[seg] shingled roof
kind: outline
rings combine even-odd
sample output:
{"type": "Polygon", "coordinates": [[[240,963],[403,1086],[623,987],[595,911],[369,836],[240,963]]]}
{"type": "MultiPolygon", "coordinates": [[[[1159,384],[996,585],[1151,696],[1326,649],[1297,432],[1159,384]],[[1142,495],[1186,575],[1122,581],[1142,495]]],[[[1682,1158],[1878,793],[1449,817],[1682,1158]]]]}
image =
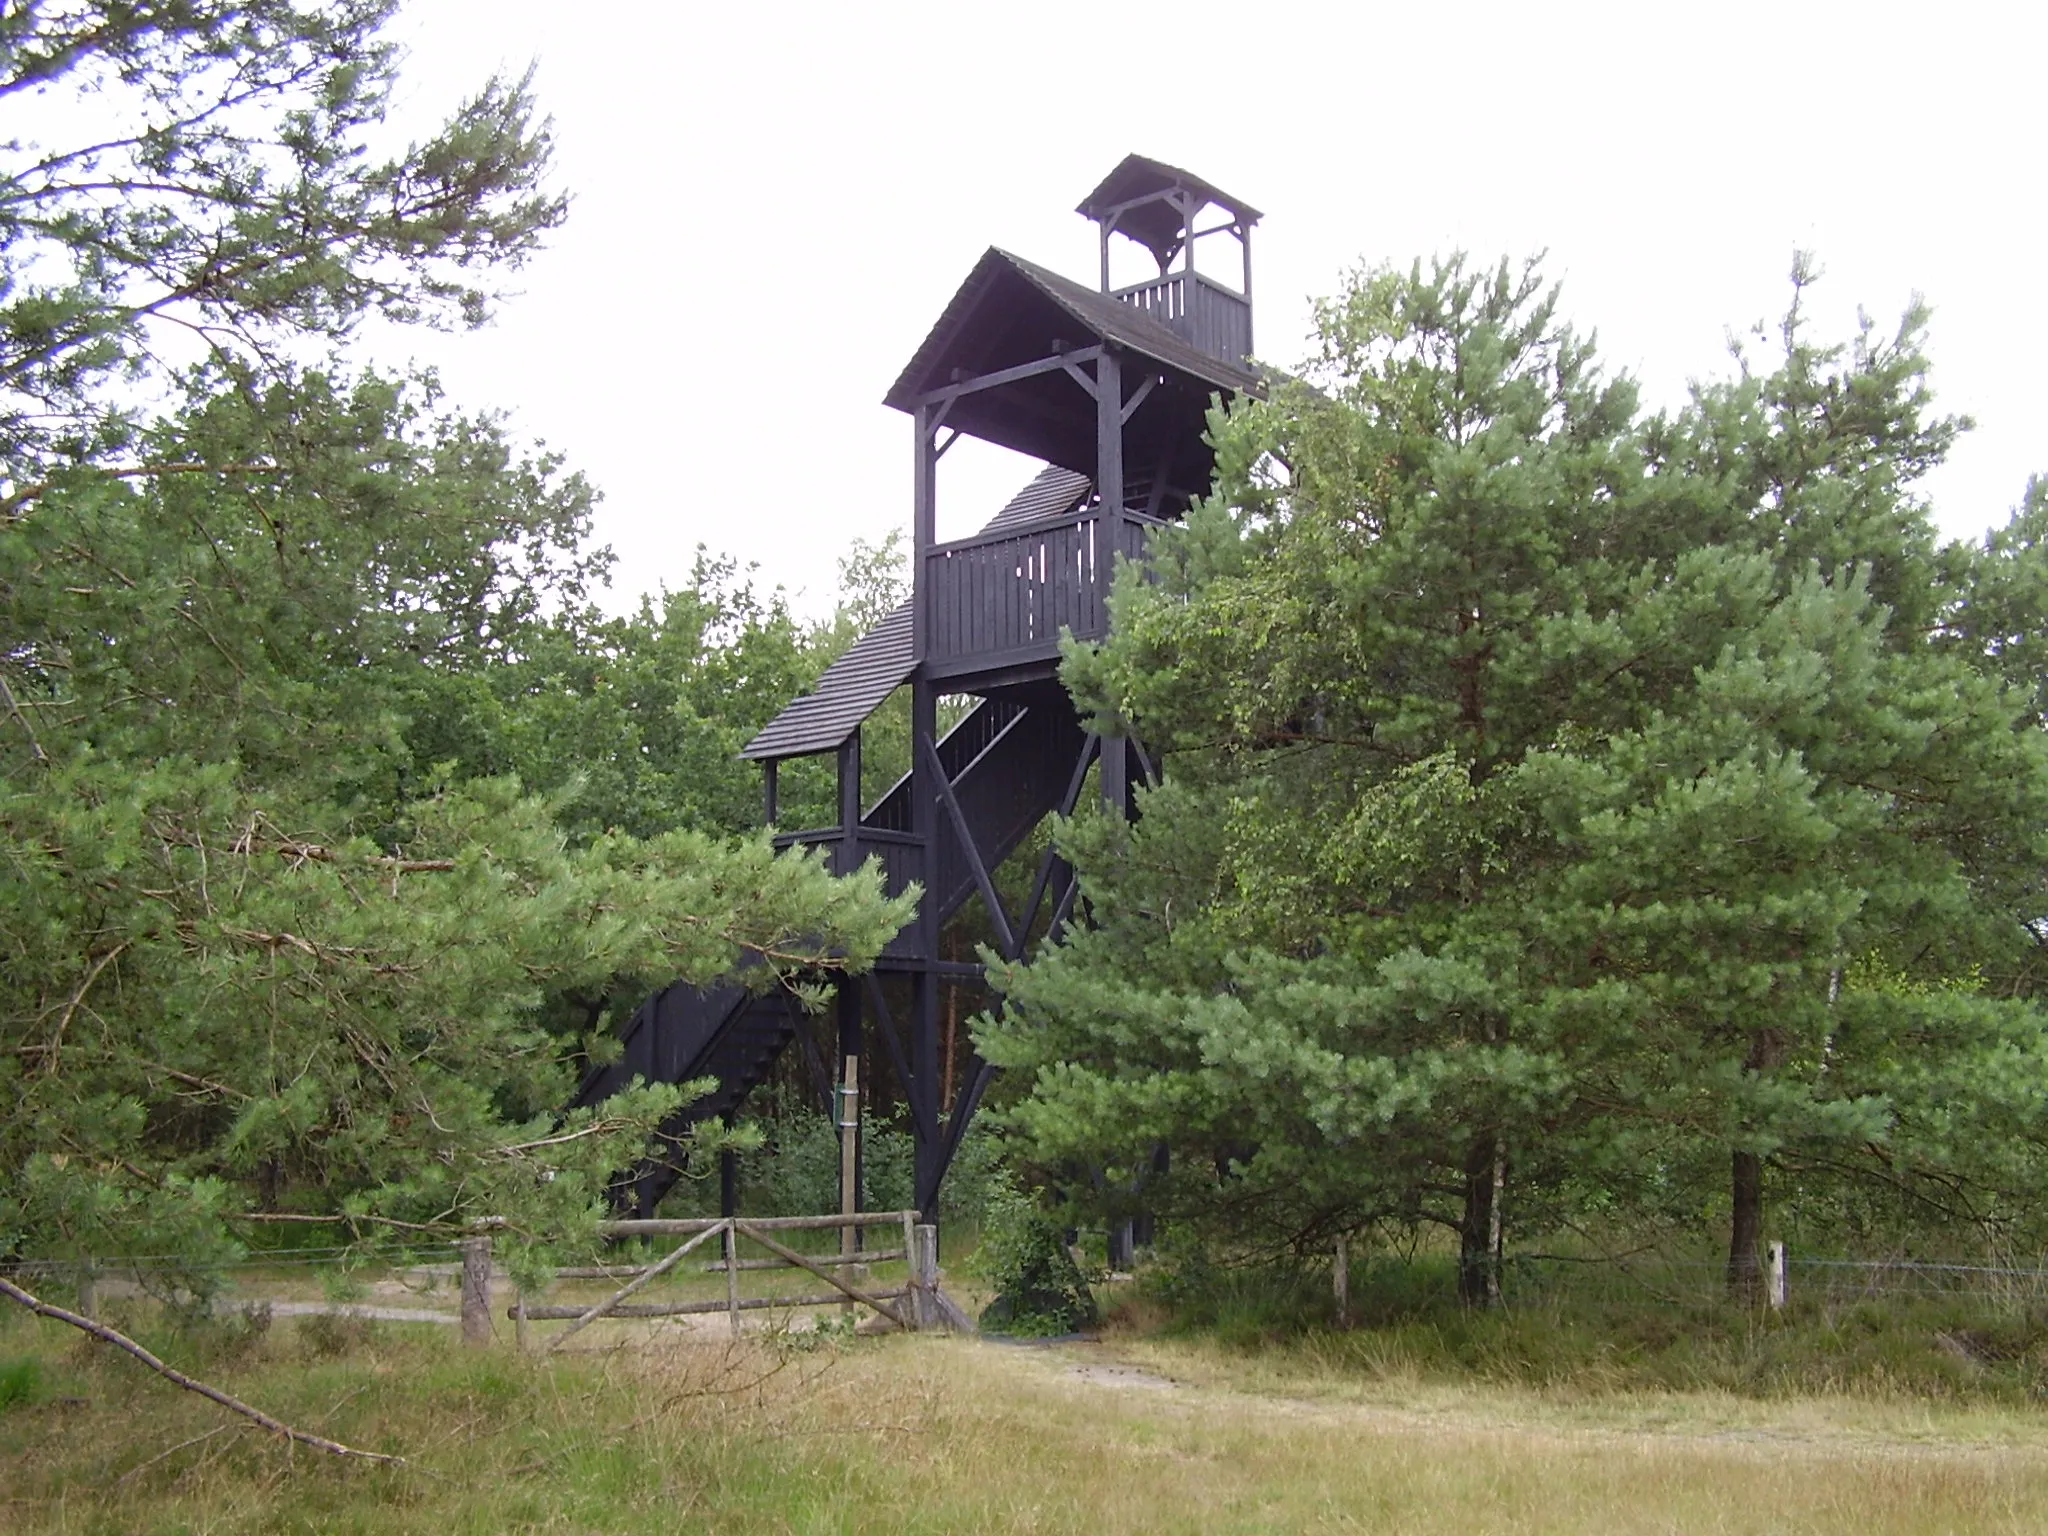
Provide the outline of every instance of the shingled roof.
{"type": "MultiPolygon", "coordinates": [[[[1142,355],[1163,366],[1230,393],[1259,391],[1260,377],[1245,366],[1231,364],[1197,349],[1144,311],[1006,251],[992,247],[980,259],[887,394],[883,403],[906,412],[913,410],[918,396],[952,383],[949,353],[976,329],[969,324],[979,309],[998,306],[1022,293],[1040,295],[1083,331],[1142,355]]],[[[996,368],[1026,358],[995,359],[996,368]]],[[[1035,355],[1050,355],[1048,345],[1035,355]]]]}
{"type": "Polygon", "coordinates": [[[1203,202],[1224,208],[1238,224],[1255,225],[1262,216],[1256,209],[1190,172],[1134,153],[1126,157],[1077,207],[1076,212],[1097,221],[1116,216],[1115,230],[1146,246],[1163,265],[1182,246],[1184,233],[1181,212],[1164,202],[1127,207],[1123,206],[1174,188],[1190,192],[1203,202]]]}
{"type": "MultiPolygon", "coordinates": [[[[835,751],[913,672],[911,603],[905,602],[888,614],[823,673],[813,691],[791,702],[741,750],[742,759],[778,759],[835,751]]],[[[1075,510],[1093,490],[1089,478],[1057,467],[1041,471],[982,531],[994,531],[1075,510]]]]}

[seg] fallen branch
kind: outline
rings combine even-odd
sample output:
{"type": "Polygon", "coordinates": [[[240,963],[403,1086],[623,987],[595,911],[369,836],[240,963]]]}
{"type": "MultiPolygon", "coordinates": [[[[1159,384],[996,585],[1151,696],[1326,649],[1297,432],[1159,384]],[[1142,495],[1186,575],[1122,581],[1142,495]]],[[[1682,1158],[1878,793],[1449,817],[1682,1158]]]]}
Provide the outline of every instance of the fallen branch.
{"type": "Polygon", "coordinates": [[[41,1299],[0,1276],[0,1295],[5,1295],[37,1315],[61,1321],[123,1351],[175,1385],[202,1396],[289,1441],[341,1457],[399,1466],[408,1465],[403,1457],[353,1448],[325,1437],[298,1430],[208,1384],[196,1380],[173,1367],[118,1330],[41,1299]]]}

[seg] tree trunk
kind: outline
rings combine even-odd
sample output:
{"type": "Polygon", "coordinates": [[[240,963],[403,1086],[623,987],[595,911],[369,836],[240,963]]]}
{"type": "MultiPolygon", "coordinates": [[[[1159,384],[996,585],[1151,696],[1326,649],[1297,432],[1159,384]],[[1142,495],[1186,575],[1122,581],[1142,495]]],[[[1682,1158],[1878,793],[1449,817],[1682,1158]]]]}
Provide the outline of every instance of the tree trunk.
{"type": "Polygon", "coordinates": [[[1763,1164],[1758,1153],[1736,1150],[1731,1155],[1731,1185],[1732,1207],[1727,1276],[1728,1288],[1733,1299],[1753,1304],[1761,1294],[1760,1254],[1763,1222],[1763,1164]]]}
{"type": "Polygon", "coordinates": [[[1486,1132],[1474,1138],[1464,1162],[1465,1189],[1464,1206],[1460,1227],[1459,1296],[1464,1305],[1491,1308],[1501,1304],[1500,1263],[1501,1242],[1500,1203],[1504,1176],[1503,1149],[1496,1133],[1486,1132]]]}
{"type": "MultiPolygon", "coordinates": [[[[1732,1298],[1753,1304],[1760,1298],[1762,1286],[1760,1256],[1763,1220],[1763,1166],[1761,1153],[1737,1149],[1731,1153],[1731,1216],[1727,1282],[1732,1298]]],[[[1752,1031],[1744,1064],[1745,1074],[1761,1076],[1780,1066],[1785,1053],[1783,1037],[1776,1030],[1767,1028],[1752,1031]]]]}

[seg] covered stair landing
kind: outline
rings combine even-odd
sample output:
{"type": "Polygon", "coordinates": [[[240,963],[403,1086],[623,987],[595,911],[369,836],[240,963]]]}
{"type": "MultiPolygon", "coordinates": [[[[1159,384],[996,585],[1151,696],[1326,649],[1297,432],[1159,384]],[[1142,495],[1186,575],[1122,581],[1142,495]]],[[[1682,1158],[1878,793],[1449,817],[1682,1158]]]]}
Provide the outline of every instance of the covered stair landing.
{"type": "MultiPolygon", "coordinates": [[[[849,873],[874,857],[891,895],[922,883],[934,922],[912,922],[886,946],[878,970],[921,974],[944,969],[930,951],[937,929],[981,896],[1002,947],[1012,949],[1049,904],[1054,927],[1069,916],[1072,881],[1054,879],[1050,863],[1036,884],[1033,907],[1011,922],[988,878],[1050,813],[1072,811],[1094,748],[1057,679],[1043,675],[1006,686],[981,699],[932,749],[943,784],[939,823],[923,836],[914,825],[914,774],[905,774],[871,807],[837,827],[778,833],[778,845],[821,847],[836,873],[849,873]]],[[[784,990],[757,992],[738,986],[703,991],[678,982],[649,997],[624,1026],[618,1059],[587,1072],[571,1107],[594,1106],[639,1078],[656,1083],[713,1079],[717,1086],[663,1130],[674,1154],[637,1171],[627,1195],[641,1214],[650,1214],[681,1174],[681,1138],[693,1124],[734,1114],[800,1032],[801,1006],[784,990]]],[[[795,701],[750,744],[746,756],[767,759],[839,750],[842,784],[858,784],[858,728],[911,674],[909,604],[880,622],[822,676],[814,692],[795,701]]],[[[983,531],[999,533],[1071,512],[1088,499],[1086,479],[1053,469],[1040,475],[983,531]]],[[[936,1125],[938,1108],[918,1093],[914,1049],[880,1005],[871,1008],[878,1038],[910,1095],[913,1114],[936,1125]]]]}
{"type": "MultiPolygon", "coordinates": [[[[1091,642],[1107,634],[1114,573],[1209,488],[1215,462],[1206,428],[1217,402],[1262,392],[1264,375],[1252,359],[1250,236],[1259,212],[1192,173],[1135,154],[1122,160],[1077,209],[1099,227],[1100,285],[1092,288],[996,248],[976,262],[884,400],[911,420],[915,451],[910,484],[913,600],[891,614],[762,731],[742,755],[762,763],[769,823],[775,823],[779,761],[835,753],[840,787],[833,828],[784,835],[783,842],[820,846],[841,872],[878,860],[890,890],[922,889],[916,920],[886,947],[873,978],[836,981],[837,1073],[843,1096],[857,1096],[866,1046],[885,1047],[911,1112],[918,1208],[929,1213],[992,1070],[983,1062],[956,1076],[939,1046],[953,1038],[944,989],[981,980],[980,966],[942,959],[941,929],[979,899],[996,949],[1012,961],[1058,937],[1075,901],[1072,871],[1047,850],[1013,921],[994,873],[1047,813],[1073,807],[1096,763],[1095,791],[1112,814],[1135,815],[1135,785],[1155,774],[1135,740],[1084,733],[1057,678],[1064,635],[1091,642]],[[1011,449],[1050,465],[985,528],[964,538],[938,538],[939,461],[962,436],[1011,449]],[[910,695],[911,773],[871,807],[860,797],[862,726],[898,687],[910,695]],[[1112,251],[1134,243],[1158,268],[1137,282],[1113,282],[1112,251]],[[1234,242],[1242,255],[1242,286],[1223,280],[1213,257],[1234,242]],[[941,731],[948,697],[979,701],[951,731],[941,731]]],[[[577,1102],[591,1103],[637,1074],[660,1080],[713,1079],[718,1086],[683,1121],[732,1112],[792,1038],[815,1044],[782,997],[667,989],[632,1019],[622,1061],[591,1074],[577,1102]]],[[[640,1183],[643,1206],[674,1180],[674,1170],[650,1169],[640,1183]]],[[[842,1149],[842,1175],[858,1183],[858,1149],[842,1149]]]]}

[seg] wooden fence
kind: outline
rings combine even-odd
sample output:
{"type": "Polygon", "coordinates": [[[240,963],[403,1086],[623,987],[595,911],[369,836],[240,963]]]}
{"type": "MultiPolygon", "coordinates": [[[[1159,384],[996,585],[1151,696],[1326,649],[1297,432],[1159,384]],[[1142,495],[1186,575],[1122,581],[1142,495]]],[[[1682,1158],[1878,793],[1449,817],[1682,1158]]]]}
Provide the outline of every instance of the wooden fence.
{"type": "MultiPolygon", "coordinates": [[[[592,1323],[605,1318],[660,1318],[727,1312],[736,1335],[745,1311],[860,1305],[905,1330],[929,1329],[974,1330],[965,1313],[939,1290],[935,1225],[920,1223],[916,1210],[798,1217],[616,1220],[599,1224],[602,1236],[615,1240],[643,1237],[681,1237],[685,1240],[658,1261],[643,1265],[572,1266],[556,1270],[557,1280],[620,1279],[627,1283],[590,1305],[537,1303],[522,1291],[508,1310],[522,1348],[526,1348],[529,1323],[567,1320],[571,1325],[548,1340],[550,1353],[592,1323]],[[720,1299],[633,1301],[634,1296],[677,1269],[685,1259],[715,1238],[720,1240],[720,1259],[702,1266],[706,1272],[724,1274],[726,1295],[720,1299]],[[830,1255],[806,1255],[786,1245],[777,1234],[900,1226],[902,1248],[830,1255]],[[743,1271],[800,1269],[833,1288],[827,1294],[742,1298],[738,1278],[743,1271]],[[867,1265],[908,1260],[907,1283],[889,1290],[866,1289],[834,1271],[853,1265],[867,1265]],[[743,1238],[768,1256],[742,1259],[738,1247],[743,1238]]],[[[464,1340],[478,1344],[490,1340],[490,1237],[478,1235],[463,1244],[462,1311],[464,1340]]]]}

